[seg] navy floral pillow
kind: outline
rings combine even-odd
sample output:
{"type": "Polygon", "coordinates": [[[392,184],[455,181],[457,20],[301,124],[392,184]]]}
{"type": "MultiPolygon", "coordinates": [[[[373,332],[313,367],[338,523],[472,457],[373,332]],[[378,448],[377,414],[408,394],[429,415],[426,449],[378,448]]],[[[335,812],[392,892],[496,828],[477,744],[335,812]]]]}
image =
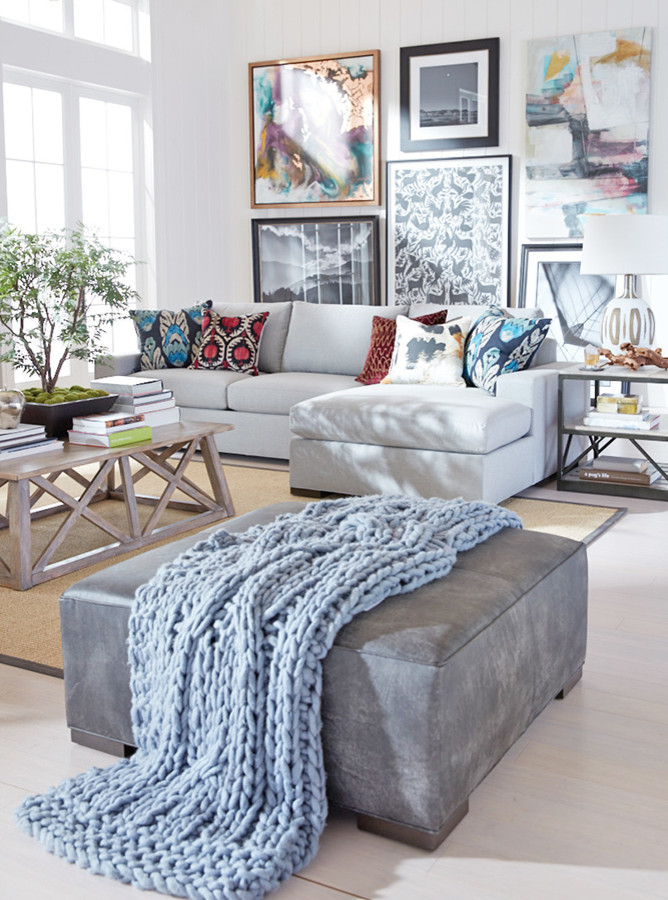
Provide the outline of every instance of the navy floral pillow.
{"type": "Polygon", "coordinates": [[[551,320],[547,318],[535,319],[507,316],[499,310],[483,316],[475,323],[469,334],[465,353],[464,376],[469,385],[481,388],[492,394],[496,394],[496,383],[499,376],[506,373],[520,371],[528,367],[549,331],[551,320]]]}
{"type": "Polygon", "coordinates": [[[140,343],[140,370],[149,370],[165,368],[187,368],[195,357],[202,338],[202,319],[204,311],[211,308],[213,302],[209,300],[199,304],[178,310],[154,310],[138,309],[130,312],[140,343]]]}

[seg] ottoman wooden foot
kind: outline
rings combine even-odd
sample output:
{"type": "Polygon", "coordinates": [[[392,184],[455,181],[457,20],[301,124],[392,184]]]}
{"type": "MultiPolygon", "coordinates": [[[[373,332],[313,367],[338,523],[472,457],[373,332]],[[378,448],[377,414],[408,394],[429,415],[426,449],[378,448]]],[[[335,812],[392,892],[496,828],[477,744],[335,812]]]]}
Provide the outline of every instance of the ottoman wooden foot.
{"type": "Polygon", "coordinates": [[[583,666],[579,668],[556,695],[556,699],[564,699],[566,696],[579,681],[582,677],[583,671],[583,666]]]}
{"type": "Polygon", "coordinates": [[[394,840],[429,851],[435,850],[466,815],[469,809],[469,803],[466,799],[446,821],[441,829],[437,833],[414,827],[404,825],[377,817],[358,813],[357,820],[358,828],[394,840]]]}
{"type": "Polygon", "coordinates": [[[72,741],[86,747],[104,752],[117,757],[128,758],[134,754],[136,748],[119,741],[104,737],[76,728],[70,728],[71,738],[72,741]]]}
{"type": "Polygon", "coordinates": [[[290,489],[290,493],[292,496],[303,497],[316,498],[320,499],[326,496],[327,492],[316,490],[306,489],[291,487],[290,489]]]}

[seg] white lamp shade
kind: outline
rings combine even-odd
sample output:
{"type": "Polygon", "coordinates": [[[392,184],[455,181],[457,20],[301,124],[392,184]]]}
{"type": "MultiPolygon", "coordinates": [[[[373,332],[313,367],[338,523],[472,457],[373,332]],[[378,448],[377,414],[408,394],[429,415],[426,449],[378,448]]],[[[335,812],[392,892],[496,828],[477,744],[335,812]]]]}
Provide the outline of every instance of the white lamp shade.
{"type": "Polygon", "coordinates": [[[580,269],[582,274],[635,275],[668,273],[668,216],[630,214],[626,215],[590,215],[585,217],[583,247],[580,269]]]}

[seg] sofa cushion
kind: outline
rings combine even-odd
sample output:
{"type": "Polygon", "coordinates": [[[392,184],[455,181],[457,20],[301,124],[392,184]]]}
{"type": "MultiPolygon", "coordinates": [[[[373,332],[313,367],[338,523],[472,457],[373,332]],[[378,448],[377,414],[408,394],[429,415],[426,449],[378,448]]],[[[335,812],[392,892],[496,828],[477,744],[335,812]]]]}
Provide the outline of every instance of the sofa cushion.
{"type": "Polygon", "coordinates": [[[191,364],[193,355],[201,340],[201,327],[203,311],[211,307],[211,300],[178,310],[139,309],[130,311],[129,315],[135,326],[140,346],[140,371],[167,368],[184,368],[191,364]]]}
{"type": "Polygon", "coordinates": [[[264,303],[224,303],[214,302],[212,309],[221,316],[246,316],[266,311],[271,313],[265,322],[260,345],[258,367],[259,371],[270,373],[281,371],[284,348],[291,316],[292,302],[264,303]]]}
{"type": "Polygon", "coordinates": [[[295,301],[283,359],[283,371],[302,372],[315,372],[356,376],[362,370],[370,341],[373,316],[394,318],[402,312],[402,307],[388,307],[321,305],[295,301]]]}
{"type": "Polygon", "coordinates": [[[188,408],[193,407],[216,410],[223,410],[228,408],[228,400],[227,393],[230,385],[239,381],[254,380],[250,375],[222,370],[164,369],[157,369],[144,371],[141,376],[161,378],[165,388],[173,391],[176,405],[188,408]]]}
{"type": "Polygon", "coordinates": [[[492,394],[496,394],[496,383],[500,375],[520,371],[529,366],[548,332],[551,322],[549,318],[506,317],[502,311],[498,310],[479,318],[472,328],[467,340],[465,354],[464,376],[469,384],[485,389],[492,394]]]}
{"type": "Polygon", "coordinates": [[[257,366],[260,342],[264,326],[269,314],[268,312],[258,312],[253,315],[220,316],[212,310],[205,310],[202,320],[202,338],[191,367],[195,369],[208,369],[232,371],[257,376],[259,371],[257,366]]]}
{"type": "Polygon", "coordinates": [[[307,399],[331,392],[344,390],[356,386],[354,379],[350,376],[316,373],[285,372],[245,379],[230,385],[227,394],[229,408],[238,411],[287,415],[293,405],[307,399]]]}
{"type": "MultiPolygon", "coordinates": [[[[370,344],[362,371],[355,380],[362,384],[377,384],[388,374],[395,345],[398,318],[394,319],[374,315],[372,322],[372,328],[370,344]]],[[[416,321],[428,326],[442,324],[446,321],[447,310],[443,309],[417,318],[416,321]]]]}
{"type": "Polygon", "coordinates": [[[400,315],[397,320],[397,336],[388,375],[382,380],[382,384],[429,384],[450,385],[466,387],[462,376],[465,340],[471,323],[469,318],[456,319],[451,323],[429,326],[400,315]]]}
{"type": "Polygon", "coordinates": [[[297,436],[310,439],[462,453],[484,454],[519,439],[527,434],[531,426],[531,409],[522,404],[497,398],[478,388],[445,387],[434,385],[371,385],[314,398],[294,406],[290,413],[290,429],[297,436]]]}

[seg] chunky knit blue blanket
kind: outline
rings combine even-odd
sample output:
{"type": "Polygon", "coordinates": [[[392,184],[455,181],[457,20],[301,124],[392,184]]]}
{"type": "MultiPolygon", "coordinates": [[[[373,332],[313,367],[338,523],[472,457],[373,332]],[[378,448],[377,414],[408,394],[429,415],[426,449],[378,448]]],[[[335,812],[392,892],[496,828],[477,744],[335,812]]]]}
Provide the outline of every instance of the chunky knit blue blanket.
{"type": "Polygon", "coordinates": [[[459,550],[467,550],[505,526],[522,527],[514,514],[486,503],[378,496],[320,502],[238,535],[220,531],[175,559],[139,590],[131,618],[129,646],[136,754],[103,770],[95,768],[23,803],[17,812],[18,823],[54,853],[93,871],[135,886],[198,900],[258,900],[303,866],[314,856],[327,813],[321,742],[320,699],[322,662],[339,629],[358,613],[448,573],[459,550]]]}

